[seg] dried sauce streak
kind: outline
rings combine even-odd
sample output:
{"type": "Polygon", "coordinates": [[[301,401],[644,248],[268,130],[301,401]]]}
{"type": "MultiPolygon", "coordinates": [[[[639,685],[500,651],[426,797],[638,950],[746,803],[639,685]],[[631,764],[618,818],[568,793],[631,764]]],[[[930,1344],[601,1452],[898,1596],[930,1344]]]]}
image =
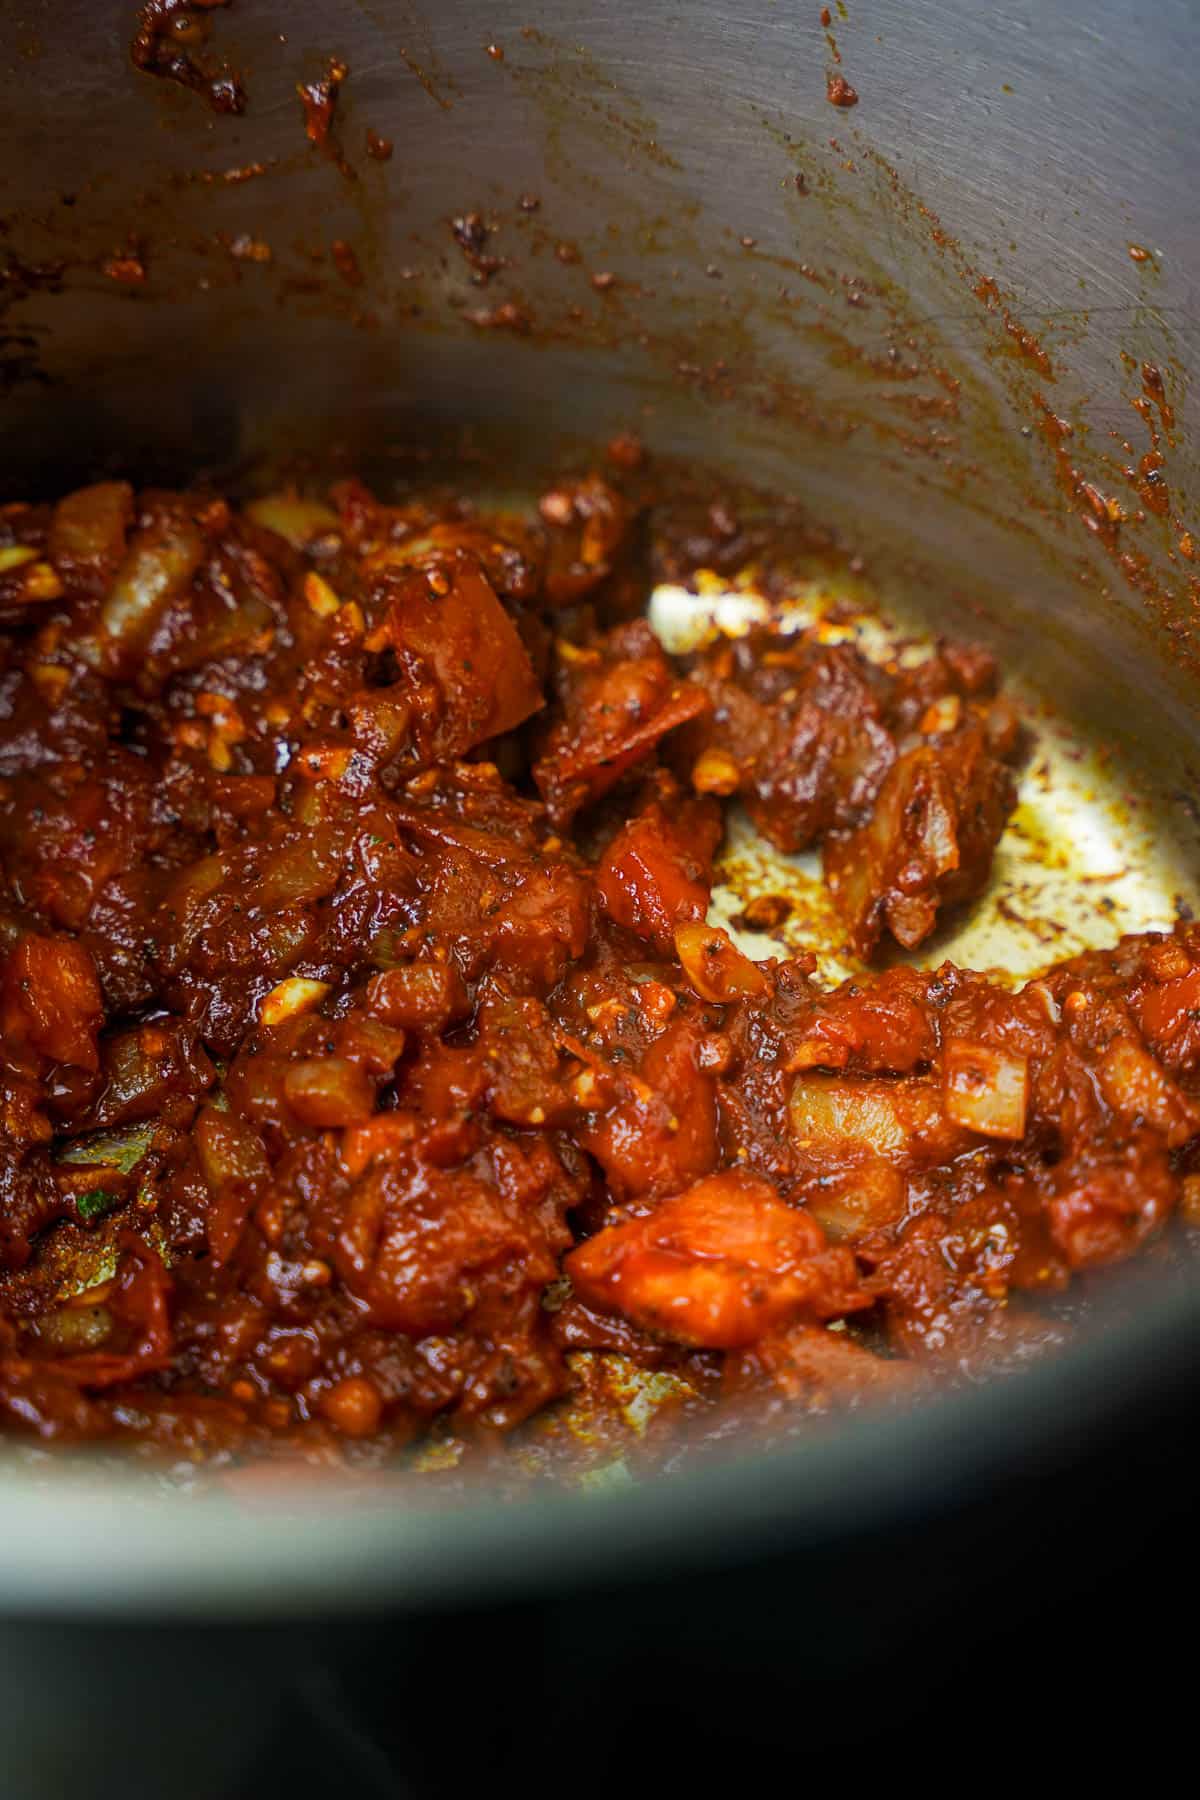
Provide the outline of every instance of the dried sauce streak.
{"type": "Polygon", "coordinates": [[[239,114],[244,113],[248,97],[239,80],[227,63],[215,61],[206,52],[211,30],[209,13],[229,4],[231,0],[149,0],[140,12],[138,26],[129,50],[135,67],[200,93],[218,113],[239,114]]]}
{"type": "Polygon", "coordinates": [[[502,260],[487,249],[492,232],[480,213],[473,211],[464,215],[454,217],[450,223],[451,232],[472,272],[472,280],[478,285],[485,285],[502,266],[502,260]]]}
{"type": "MultiPolygon", "coordinates": [[[[344,156],[333,130],[334,121],[341,88],[349,74],[348,64],[335,57],[330,57],[324,74],[308,82],[298,83],[296,90],[303,112],[306,136],[311,143],[332,161],[347,179],[356,180],[356,172],[344,156]]],[[[381,144],[386,140],[376,140],[381,144]]]]}
{"type": "MultiPolygon", "coordinates": [[[[168,1458],[388,1459],[440,1422],[488,1442],[572,1391],[572,1352],[688,1374],[702,1408],[794,1417],[827,1402],[909,1396],[929,1372],[1020,1359],[1058,1334],[1035,1301],[1151,1243],[1174,1210],[1200,1216],[1200,926],[1144,936],[1064,964],[1018,991],[958,968],[892,968],[827,991],[808,957],[752,963],[706,917],[725,804],[738,795],[777,844],[820,843],[837,905],[860,952],[918,943],[981,885],[1011,806],[1021,733],[986,652],[948,643],[918,667],[871,664],[851,646],[764,631],[672,660],[639,617],[657,567],[686,563],[693,540],[646,557],[636,446],[620,439],[601,474],[555,485],[530,516],[484,516],[442,495],[386,506],[353,480],[319,500],[279,494],[240,510],[213,493],[142,492],[114,480],[0,516],[0,1413],[9,1429],[47,1439],[132,1441],[168,1458]]],[[[744,920],[770,926],[786,903],[764,894],[744,920]]]]}
{"type": "Polygon", "coordinates": [[[1145,394],[1158,406],[1164,433],[1170,433],[1174,426],[1174,411],[1167,399],[1162,372],[1156,365],[1149,362],[1143,362],[1140,367],[1145,394]]]}

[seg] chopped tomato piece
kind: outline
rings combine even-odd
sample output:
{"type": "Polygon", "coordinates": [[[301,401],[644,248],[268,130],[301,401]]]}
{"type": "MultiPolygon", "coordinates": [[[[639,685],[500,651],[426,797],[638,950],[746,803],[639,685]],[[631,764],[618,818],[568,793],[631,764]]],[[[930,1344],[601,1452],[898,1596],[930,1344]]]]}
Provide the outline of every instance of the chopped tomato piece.
{"type": "Polygon", "coordinates": [[[600,1087],[598,1116],[578,1128],[579,1141],[599,1162],[615,1196],[624,1200],[647,1194],[666,1195],[712,1169],[718,1158],[716,1089],[713,1077],[699,1066],[700,1041],[697,1029],[686,1017],[673,1019],[645,1052],[638,1075],[620,1086],[617,1104],[609,1104],[605,1085],[600,1087]]]}
{"type": "Polygon", "coordinates": [[[645,761],[661,739],[707,711],[709,702],[698,686],[681,681],[643,620],[614,631],[601,648],[579,648],[564,642],[558,648],[564,717],[551,729],[532,773],[556,824],[563,829],[580,809],[610,791],[633,767],[645,761]]]}
{"type": "Polygon", "coordinates": [[[501,604],[476,558],[461,550],[424,569],[389,578],[396,586],[387,630],[406,684],[421,707],[422,723],[419,732],[429,759],[460,756],[480,743],[513,729],[543,705],[543,696],[517,628],[501,604]]]}
{"type": "Polygon", "coordinates": [[[1196,964],[1180,976],[1146,988],[1135,1005],[1135,1011],[1155,1053],[1177,1066],[1181,1058],[1195,1055],[1200,1048],[1200,964],[1196,964]]]}
{"type": "Polygon", "coordinates": [[[698,1347],[731,1348],[749,1344],[793,1318],[830,1318],[870,1303],[858,1285],[852,1256],[847,1251],[826,1249],[823,1231],[805,1212],[781,1203],[768,1182],[749,1174],[728,1172],[707,1178],[647,1216],[605,1229],[571,1253],[564,1264],[578,1293],[588,1303],[619,1312],[640,1325],[698,1347]]]}
{"type": "Polygon", "coordinates": [[[705,866],[674,831],[662,810],[656,805],[622,829],[612,841],[597,872],[596,881],[603,907],[611,919],[649,941],[663,955],[669,955],[674,945],[674,928],[683,921],[702,920],[708,908],[710,887],[705,866]]]}
{"type": "Polygon", "coordinates": [[[36,1051],[55,1061],[94,1071],[99,1067],[98,1034],[105,1013],[94,962],[87,949],[73,938],[23,933],[11,954],[4,979],[5,1004],[18,1036],[25,1036],[36,1051]]]}

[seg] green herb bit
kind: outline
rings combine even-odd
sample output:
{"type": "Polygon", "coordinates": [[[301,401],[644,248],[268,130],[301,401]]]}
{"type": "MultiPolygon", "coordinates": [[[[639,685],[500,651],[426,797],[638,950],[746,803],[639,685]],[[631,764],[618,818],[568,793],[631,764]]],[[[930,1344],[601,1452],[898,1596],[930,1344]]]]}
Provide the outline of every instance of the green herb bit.
{"type": "Polygon", "coordinates": [[[121,1204],[121,1196],[103,1188],[95,1188],[76,1195],[76,1206],[79,1216],[87,1222],[103,1216],[121,1204]]]}

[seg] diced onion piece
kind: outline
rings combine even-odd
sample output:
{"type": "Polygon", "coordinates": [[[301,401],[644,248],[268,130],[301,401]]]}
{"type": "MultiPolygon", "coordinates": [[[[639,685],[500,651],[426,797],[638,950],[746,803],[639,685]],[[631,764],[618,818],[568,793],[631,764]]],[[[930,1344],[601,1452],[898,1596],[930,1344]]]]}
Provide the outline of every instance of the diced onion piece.
{"type": "Polygon", "coordinates": [[[337,1055],[302,1059],[289,1065],[284,1078],[285,1095],[292,1112],[303,1122],[319,1130],[361,1124],[371,1116],[374,1103],[374,1089],[364,1071],[357,1065],[337,1055]]]}
{"type": "MultiPolygon", "coordinates": [[[[261,908],[268,909],[306,904],[334,891],[342,872],[341,845],[335,834],[316,825],[304,835],[278,846],[264,863],[254,899],[261,908]]],[[[298,823],[307,824],[296,809],[298,823]]]]}
{"type": "Polygon", "coordinates": [[[196,526],[188,521],[174,520],[136,532],[99,615],[101,632],[110,649],[129,644],[146,634],[167,605],[186,590],[202,560],[205,542],[196,526]]]}
{"type": "Polygon", "coordinates": [[[737,764],[727,752],[715,747],[710,747],[702,752],[693,765],[691,773],[692,785],[697,792],[727,797],[735,793],[740,785],[740,772],[737,764]]]}
{"type": "Polygon", "coordinates": [[[59,501],[54,511],[48,538],[48,552],[52,560],[61,567],[106,583],[125,555],[127,534],[133,515],[133,490],[127,482],[102,482],[72,492],[59,501]]]}
{"type": "Polygon", "coordinates": [[[64,593],[63,584],[56,570],[47,561],[37,561],[29,568],[24,578],[22,597],[26,602],[45,602],[57,599],[64,593]]]}
{"type": "Polygon", "coordinates": [[[235,1184],[256,1184],[266,1179],[269,1167],[262,1139],[252,1125],[231,1112],[208,1103],[202,1108],[193,1134],[201,1173],[214,1193],[235,1184]]]}
{"type": "Polygon", "coordinates": [[[219,853],[213,853],[193,863],[186,865],[175,877],[164,898],[163,913],[169,919],[174,918],[177,928],[184,923],[199,905],[221,885],[226,873],[225,859],[219,853]]]}
{"type": "Polygon", "coordinates": [[[329,991],[330,984],[316,979],[292,977],[279,982],[262,1000],[259,1010],[260,1021],[267,1026],[274,1026],[293,1016],[310,1010],[318,1004],[329,991]]]}
{"type": "Polygon", "coordinates": [[[250,503],[245,509],[247,516],[255,522],[275,532],[298,550],[316,538],[340,529],[339,517],[328,505],[292,494],[279,494],[264,497],[250,503]]]}
{"type": "Polygon", "coordinates": [[[113,1318],[107,1307],[97,1304],[83,1307],[74,1302],[69,1302],[66,1306],[45,1315],[38,1321],[38,1337],[41,1342],[60,1354],[74,1354],[95,1349],[107,1340],[113,1330],[113,1318]]]}
{"type": "Polygon", "coordinates": [[[372,977],[367,986],[367,1001],[372,1011],[389,1024],[409,1029],[441,1031],[451,1020],[464,1017],[470,1010],[470,1001],[460,974],[453,964],[415,963],[384,971],[372,977]]]}
{"type": "Polygon", "coordinates": [[[794,1083],[789,1103],[790,1125],[794,1141],[801,1150],[834,1154],[853,1149],[869,1150],[884,1158],[898,1157],[908,1150],[922,1112],[929,1112],[929,1091],[875,1080],[857,1080],[806,1072],[794,1083]]]}
{"type": "Polygon", "coordinates": [[[206,1222],[206,1232],[214,1267],[222,1267],[235,1252],[255,1198],[269,1174],[269,1163],[261,1137],[248,1121],[208,1103],[202,1108],[193,1135],[200,1169],[212,1198],[206,1222]]]}
{"type": "Polygon", "coordinates": [[[931,703],[921,718],[919,729],[923,736],[934,736],[950,732],[956,729],[962,718],[962,702],[958,694],[946,694],[931,703]]]}
{"type": "Polygon", "coordinates": [[[313,781],[338,781],[345,775],[350,767],[354,754],[351,746],[314,743],[306,744],[293,761],[293,765],[302,779],[313,781]]]}
{"type": "Polygon", "coordinates": [[[389,1076],[406,1046],[406,1035],[403,1029],[385,1024],[377,1019],[355,1013],[342,1021],[338,1028],[339,1052],[370,1075],[389,1076]]]}
{"type": "Polygon", "coordinates": [[[1028,1095],[1028,1061],[1024,1055],[972,1041],[956,1040],[946,1045],[943,1060],[943,1080],[946,1110],[952,1121],[978,1134],[1013,1141],[1020,1140],[1025,1135],[1028,1095]]]}
{"type": "Polygon", "coordinates": [[[1129,1037],[1112,1043],[1103,1054],[1098,1072],[1101,1087],[1108,1103],[1117,1114],[1130,1121],[1141,1119],[1163,1134],[1170,1148],[1177,1148],[1195,1135],[1197,1124],[1196,1110],[1146,1049],[1129,1037]]]}
{"type": "Polygon", "coordinates": [[[303,587],[304,595],[310,610],[320,617],[328,617],[338,612],[341,603],[336,593],[325,579],[313,570],[305,575],[303,587]]]}
{"type": "Polygon", "coordinates": [[[855,1241],[866,1234],[894,1223],[903,1212],[905,1196],[904,1178],[895,1166],[881,1158],[871,1158],[865,1165],[855,1168],[833,1188],[816,1190],[807,1197],[807,1209],[833,1242],[855,1241]]]}
{"type": "Polygon", "coordinates": [[[675,947],[682,967],[696,993],[712,1003],[725,1003],[764,992],[769,980],[761,968],[737,948],[724,930],[699,923],[686,923],[677,926],[674,932],[675,947]]]}

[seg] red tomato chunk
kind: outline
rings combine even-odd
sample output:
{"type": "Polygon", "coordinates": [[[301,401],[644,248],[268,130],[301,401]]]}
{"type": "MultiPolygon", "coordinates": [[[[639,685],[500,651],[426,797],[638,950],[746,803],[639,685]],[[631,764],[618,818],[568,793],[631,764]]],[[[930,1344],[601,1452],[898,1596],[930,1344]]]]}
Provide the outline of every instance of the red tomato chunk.
{"type": "Polygon", "coordinates": [[[728,1349],[752,1343],[777,1327],[802,1316],[817,1319],[838,1316],[870,1302],[858,1287],[854,1260],[848,1251],[826,1250],[823,1231],[804,1211],[781,1204],[768,1183],[753,1175],[731,1172],[707,1178],[676,1198],[661,1203],[650,1215],[607,1228],[572,1253],[565,1265],[583,1299],[619,1311],[646,1328],[697,1346],[728,1349]]]}

